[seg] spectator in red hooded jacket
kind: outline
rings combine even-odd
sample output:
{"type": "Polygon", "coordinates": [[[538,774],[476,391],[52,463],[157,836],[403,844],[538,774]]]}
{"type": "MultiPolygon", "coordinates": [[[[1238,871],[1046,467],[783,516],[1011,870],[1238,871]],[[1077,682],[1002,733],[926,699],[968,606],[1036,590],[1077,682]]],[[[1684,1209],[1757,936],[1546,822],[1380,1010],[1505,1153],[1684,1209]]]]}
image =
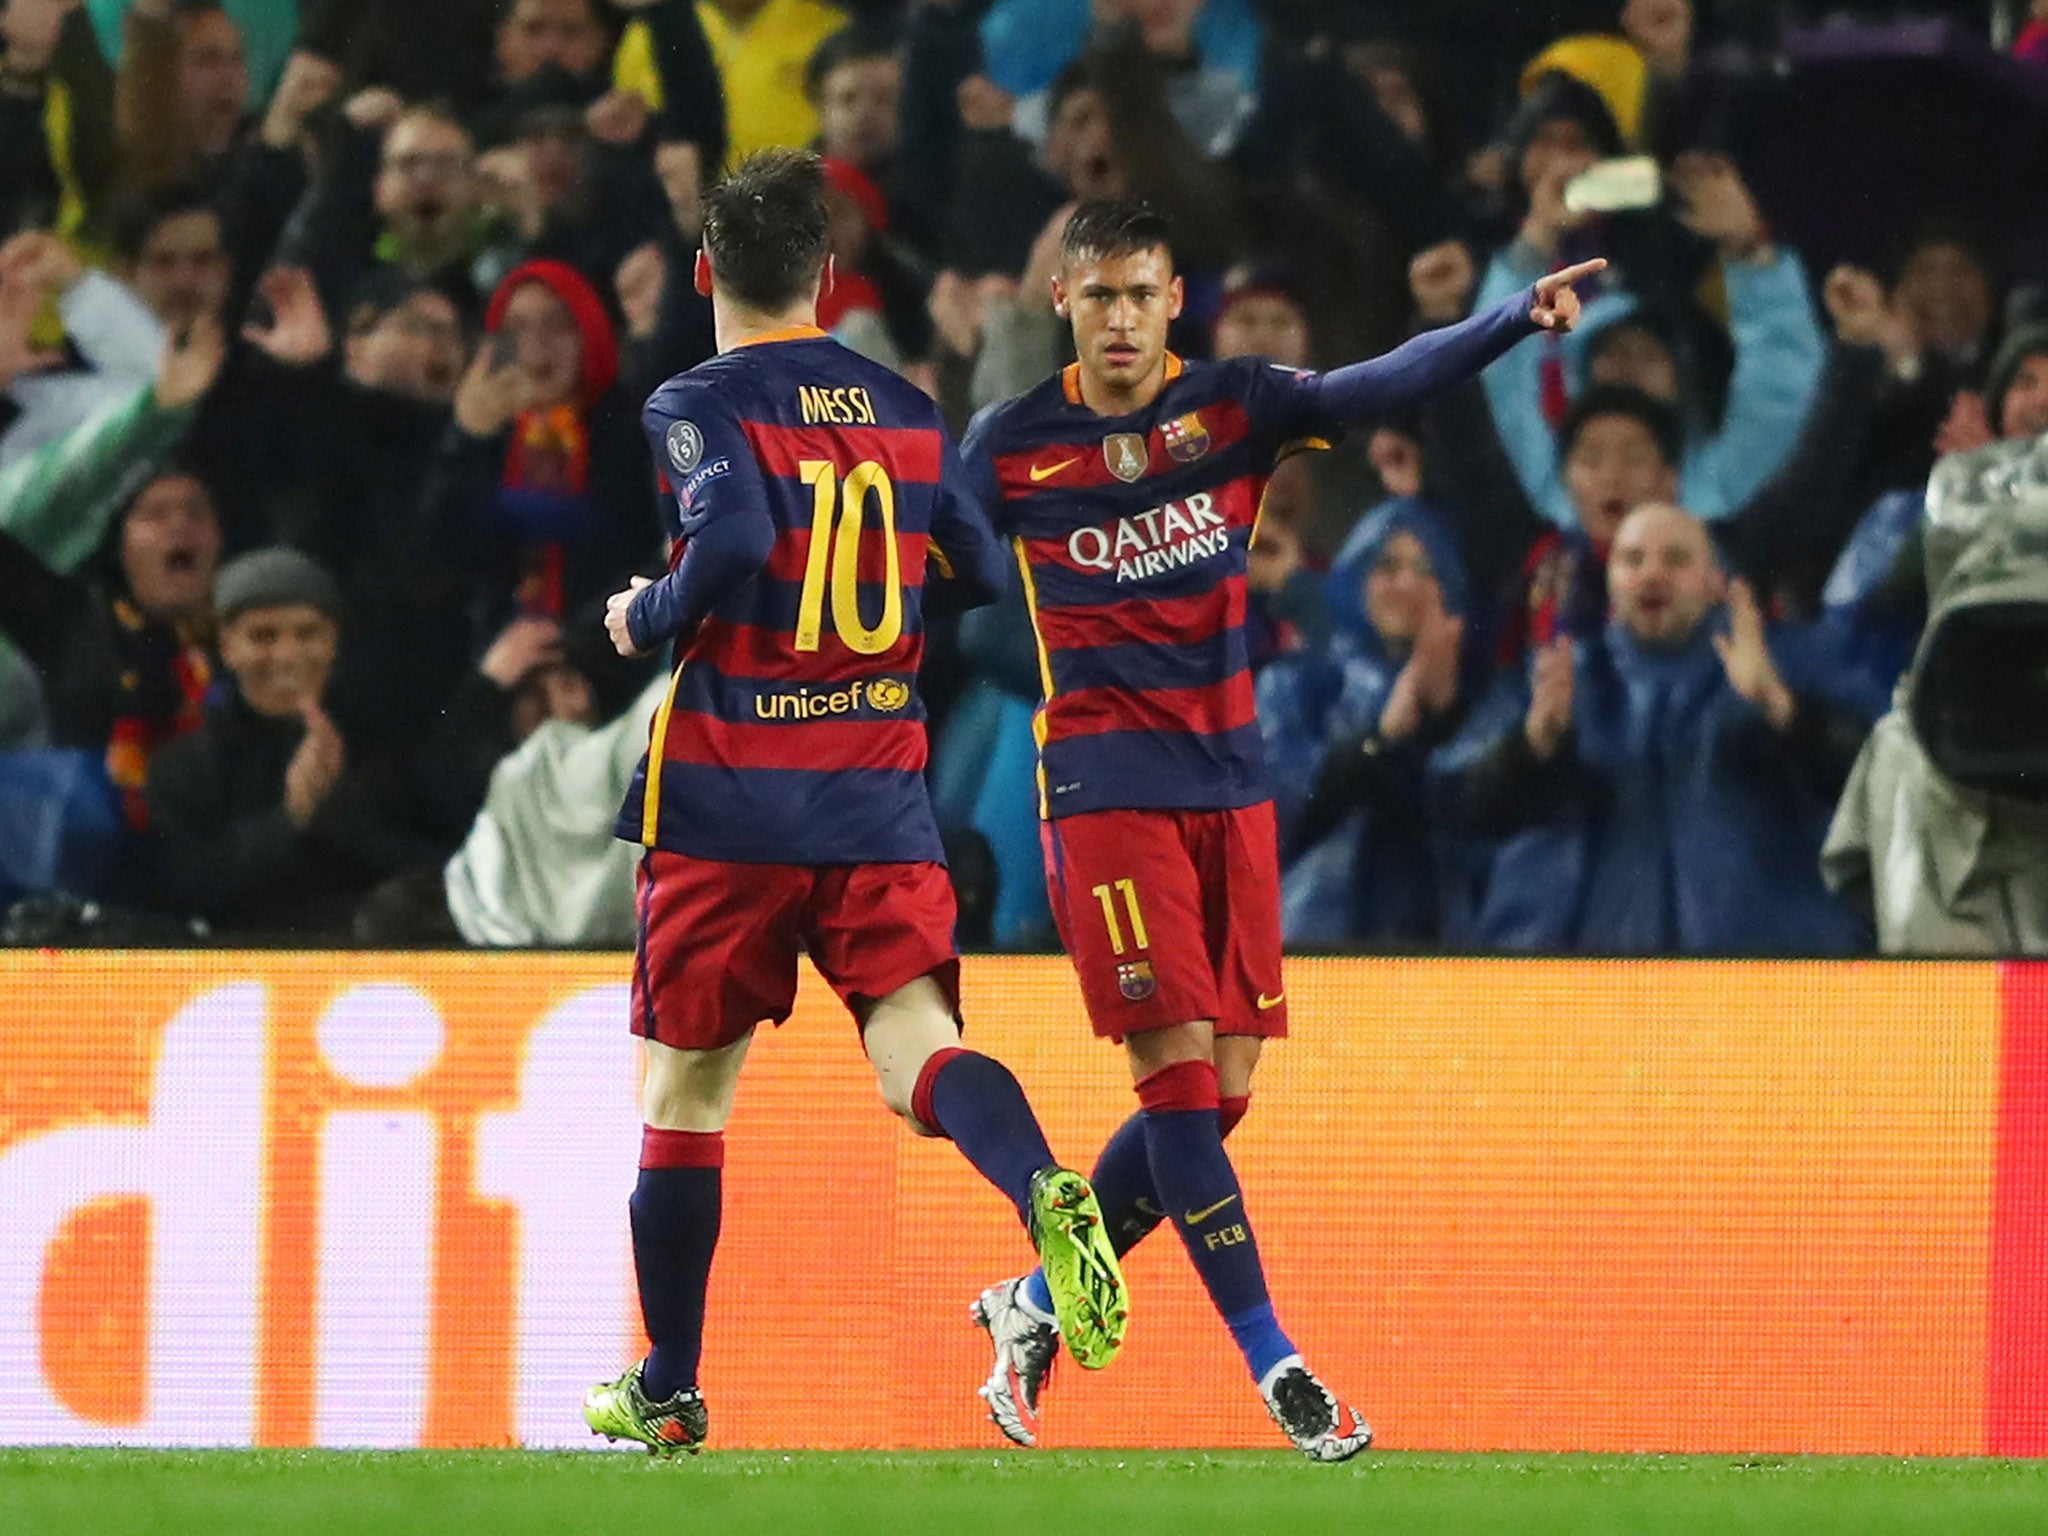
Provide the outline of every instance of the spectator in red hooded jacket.
{"type": "Polygon", "coordinates": [[[513,269],[495,291],[486,313],[486,336],[455,397],[453,424],[424,490],[426,520],[443,555],[473,573],[468,613],[478,646],[521,613],[561,620],[591,599],[619,588],[632,573],[659,563],[659,534],[652,486],[634,405],[618,390],[619,345],[611,322],[595,289],[573,267],[535,260],[513,269]]]}

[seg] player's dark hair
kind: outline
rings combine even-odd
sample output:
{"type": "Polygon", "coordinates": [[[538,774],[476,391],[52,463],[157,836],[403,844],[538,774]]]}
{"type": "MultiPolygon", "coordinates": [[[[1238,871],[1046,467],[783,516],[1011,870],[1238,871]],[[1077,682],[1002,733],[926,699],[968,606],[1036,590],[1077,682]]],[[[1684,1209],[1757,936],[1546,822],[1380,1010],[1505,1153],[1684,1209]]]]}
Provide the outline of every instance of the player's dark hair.
{"type": "Polygon", "coordinates": [[[1105,199],[1082,202],[1066,223],[1060,244],[1064,261],[1097,260],[1130,255],[1154,249],[1164,250],[1171,257],[1171,221],[1146,202],[1128,199],[1105,199]]]}
{"type": "Polygon", "coordinates": [[[703,245],[717,286],[754,309],[780,311],[804,296],[817,281],[828,250],[828,229],[823,200],[824,178],[820,158],[809,151],[769,150],[752,156],[710,190],[704,200],[703,245]]]}
{"type": "Polygon", "coordinates": [[[820,100],[827,80],[833,72],[848,64],[872,58],[893,58],[898,52],[898,40],[892,27],[870,20],[858,20],[828,35],[816,46],[805,67],[804,80],[805,95],[814,104],[820,100]]]}
{"type": "Polygon", "coordinates": [[[1557,429],[1559,461],[1569,457],[1580,435],[1591,421],[1601,417],[1620,416],[1638,421],[1652,436],[1669,467],[1676,468],[1683,462],[1683,422],[1676,408],[1640,390],[1624,385],[1598,385],[1587,389],[1573,403],[1557,429]]]}

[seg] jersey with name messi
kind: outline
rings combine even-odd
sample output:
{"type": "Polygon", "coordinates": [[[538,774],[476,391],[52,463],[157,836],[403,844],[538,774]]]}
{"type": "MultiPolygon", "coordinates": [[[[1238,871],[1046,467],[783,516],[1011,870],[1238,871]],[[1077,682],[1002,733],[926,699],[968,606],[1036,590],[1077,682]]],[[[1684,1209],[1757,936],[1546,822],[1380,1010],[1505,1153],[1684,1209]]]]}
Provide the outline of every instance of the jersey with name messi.
{"type": "Polygon", "coordinates": [[[671,492],[672,573],[686,557],[688,541],[720,518],[768,519],[773,529],[765,566],[716,598],[695,628],[676,635],[676,673],[620,816],[619,836],[703,859],[808,865],[943,860],[923,773],[928,755],[924,709],[917,692],[928,558],[944,572],[949,552],[980,572],[1000,571],[1001,548],[965,481],[958,454],[931,399],[906,381],[807,326],[742,345],[666,382],[650,399],[642,416],[671,492]]]}
{"type": "Polygon", "coordinates": [[[1333,438],[1342,428],[1318,402],[1313,375],[1255,359],[1187,363],[1169,355],[1165,387],[1149,407],[1120,417],[1101,416],[1082,402],[1077,366],[978,419],[964,445],[970,472],[1002,532],[1014,542],[1037,639],[1043,699],[1037,718],[1042,814],[1052,818],[1105,809],[1230,809],[1269,799],[1255,709],[1247,623],[1246,551],[1271,471],[1287,450],[1333,438]]]}

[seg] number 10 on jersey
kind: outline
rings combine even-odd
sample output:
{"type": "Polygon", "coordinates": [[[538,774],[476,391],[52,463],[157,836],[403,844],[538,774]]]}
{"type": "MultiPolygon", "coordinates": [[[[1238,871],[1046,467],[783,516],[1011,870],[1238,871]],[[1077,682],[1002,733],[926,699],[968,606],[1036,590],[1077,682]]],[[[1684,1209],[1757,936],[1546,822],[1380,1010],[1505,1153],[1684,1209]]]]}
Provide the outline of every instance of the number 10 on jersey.
{"type": "Polygon", "coordinates": [[[833,627],[842,643],[859,655],[875,655],[887,651],[900,639],[903,628],[903,600],[893,484],[884,466],[870,459],[855,465],[841,481],[837,467],[827,460],[804,460],[799,463],[800,480],[814,488],[813,521],[795,632],[795,648],[802,653],[820,649],[829,572],[833,627]],[[859,574],[868,498],[873,495],[879,506],[885,565],[881,616],[873,627],[866,626],[859,607],[859,574]]]}

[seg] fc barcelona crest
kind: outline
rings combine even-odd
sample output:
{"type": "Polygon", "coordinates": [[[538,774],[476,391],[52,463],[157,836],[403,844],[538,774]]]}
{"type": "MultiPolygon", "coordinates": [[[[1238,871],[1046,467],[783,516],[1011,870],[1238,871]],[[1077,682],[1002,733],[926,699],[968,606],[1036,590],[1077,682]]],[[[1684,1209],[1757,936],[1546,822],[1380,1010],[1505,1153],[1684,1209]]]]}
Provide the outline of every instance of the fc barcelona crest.
{"type": "Polygon", "coordinates": [[[1160,436],[1172,460],[1183,464],[1192,463],[1204,455],[1211,445],[1211,438],[1198,413],[1192,412],[1163,424],[1160,436]]]}
{"type": "Polygon", "coordinates": [[[1118,964],[1117,971],[1120,994],[1127,1000],[1134,1002],[1144,1001],[1152,996],[1156,989],[1156,980],[1150,960],[1141,959],[1118,964]]]}
{"type": "Polygon", "coordinates": [[[1103,442],[1103,453],[1107,467],[1113,476],[1124,483],[1134,483],[1145,475],[1149,467],[1149,453],[1146,440],[1142,435],[1134,433],[1119,433],[1108,436],[1103,442]]]}

